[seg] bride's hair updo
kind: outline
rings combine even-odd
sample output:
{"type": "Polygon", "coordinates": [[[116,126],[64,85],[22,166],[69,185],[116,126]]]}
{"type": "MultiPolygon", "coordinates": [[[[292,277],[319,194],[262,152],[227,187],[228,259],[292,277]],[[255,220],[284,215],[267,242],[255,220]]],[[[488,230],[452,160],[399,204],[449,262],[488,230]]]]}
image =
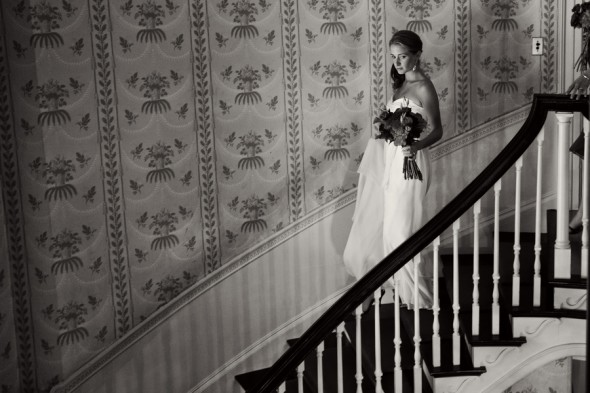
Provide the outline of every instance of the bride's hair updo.
{"type": "MultiPolygon", "coordinates": [[[[389,47],[395,44],[404,46],[408,49],[411,54],[416,54],[422,50],[423,45],[422,41],[419,36],[415,33],[409,30],[398,30],[392,37],[389,42],[389,47]]],[[[396,89],[400,87],[405,80],[405,75],[399,74],[396,69],[394,64],[393,64],[390,71],[390,75],[393,81],[393,88],[396,89]]]]}

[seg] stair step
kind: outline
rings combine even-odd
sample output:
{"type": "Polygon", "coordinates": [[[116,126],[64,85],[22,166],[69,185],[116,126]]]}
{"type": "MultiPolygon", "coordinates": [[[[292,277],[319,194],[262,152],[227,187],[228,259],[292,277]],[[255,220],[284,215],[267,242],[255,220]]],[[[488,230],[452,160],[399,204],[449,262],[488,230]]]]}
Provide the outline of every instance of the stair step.
{"type": "Polygon", "coordinates": [[[555,287],[565,288],[582,289],[586,289],[587,284],[585,279],[580,278],[576,277],[572,277],[571,279],[553,279],[547,282],[548,285],[555,287]]]}
{"type": "MultiPolygon", "coordinates": [[[[237,375],[235,377],[236,380],[245,391],[249,390],[258,382],[263,378],[270,369],[270,367],[268,367],[237,375]]],[[[296,372],[291,372],[285,382],[288,392],[297,392],[297,379],[296,372]]],[[[304,381],[304,393],[312,393],[315,391],[304,381]]]]}
{"type": "Polygon", "coordinates": [[[541,309],[523,310],[515,309],[513,312],[513,317],[523,317],[546,318],[565,318],[582,319],[586,319],[588,313],[584,310],[569,310],[565,309],[553,310],[545,310],[541,309]]]}
{"type": "Polygon", "coordinates": [[[237,375],[236,374],[235,378],[240,385],[244,390],[247,390],[254,386],[256,382],[263,378],[270,368],[264,368],[260,369],[237,375]]]}
{"type": "Polygon", "coordinates": [[[492,347],[496,346],[513,347],[519,347],[527,342],[526,337],[517,337],[505,338],[498,336],[493,336],[490,338],[487,337],[483,338],[479,336],[474,336],[470,339],[472,346],[477,347],[492,347]]]}
{"type": "Polygon", "coordinates": [[[471,369],[467,370],[463,369],[459,366],[452,366],[450,367],[445,367],[433,368],[431,372],[430,372],[433,377],[438,378],[449,377],[472,376],[478,376],[486,372],[486,367],[475,367],[471,369]]]}

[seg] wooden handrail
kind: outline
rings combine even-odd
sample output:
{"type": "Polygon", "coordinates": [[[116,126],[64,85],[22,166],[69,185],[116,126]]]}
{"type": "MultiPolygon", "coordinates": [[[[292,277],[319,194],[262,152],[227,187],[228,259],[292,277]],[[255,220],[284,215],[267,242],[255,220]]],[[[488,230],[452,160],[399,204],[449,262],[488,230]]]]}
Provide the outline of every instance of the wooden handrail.
{"type": "Polygon", "coordinates": [[[360,279],[317,320],[275,363],[266,373],[247,393],[272,393],[306,357],[313,350],[349,315],[367,298],[371,295],[406,263],[434,241],[438,236],[458,219],[494,185],[514,164],[534,141],[543,126],[550,111],[559,112],[579,112],[588,118],[588,99],[572,99],[566,94],[535,94],[529,114],[523,125],[515,136],[489,165],[460,193],[426,224],[412,236],[387,256],[376,266],[360,279]]]}

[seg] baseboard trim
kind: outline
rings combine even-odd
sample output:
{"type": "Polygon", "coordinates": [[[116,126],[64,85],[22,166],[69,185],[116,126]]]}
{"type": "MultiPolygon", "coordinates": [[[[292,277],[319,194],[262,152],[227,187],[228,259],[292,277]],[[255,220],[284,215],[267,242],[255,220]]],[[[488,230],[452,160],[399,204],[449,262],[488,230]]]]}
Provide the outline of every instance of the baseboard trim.
{"type": "Polygon", "coordinates": [[[501,116],[489,122],[479,126],[468,132],[460,134],[430,148],[432,161],[436,160],[446,155],[450,154],[497,132],[524,121],[530,112],[531,104],[528,104],[510,113],[501,116]]]}

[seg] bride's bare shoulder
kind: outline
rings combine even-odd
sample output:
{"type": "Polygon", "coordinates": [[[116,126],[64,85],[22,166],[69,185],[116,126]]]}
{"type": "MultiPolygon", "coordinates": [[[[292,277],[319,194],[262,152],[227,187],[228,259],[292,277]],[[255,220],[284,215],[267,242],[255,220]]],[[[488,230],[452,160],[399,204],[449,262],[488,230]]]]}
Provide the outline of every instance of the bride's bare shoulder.
{"type": "Polygon", "coordinates": [[[432,98],[437,97],[437,93],[435,88],[434,85],[430,79],[426,78],[417,83],[416,88],[416,94],[423,100],[430,98],[432,98]]]}

